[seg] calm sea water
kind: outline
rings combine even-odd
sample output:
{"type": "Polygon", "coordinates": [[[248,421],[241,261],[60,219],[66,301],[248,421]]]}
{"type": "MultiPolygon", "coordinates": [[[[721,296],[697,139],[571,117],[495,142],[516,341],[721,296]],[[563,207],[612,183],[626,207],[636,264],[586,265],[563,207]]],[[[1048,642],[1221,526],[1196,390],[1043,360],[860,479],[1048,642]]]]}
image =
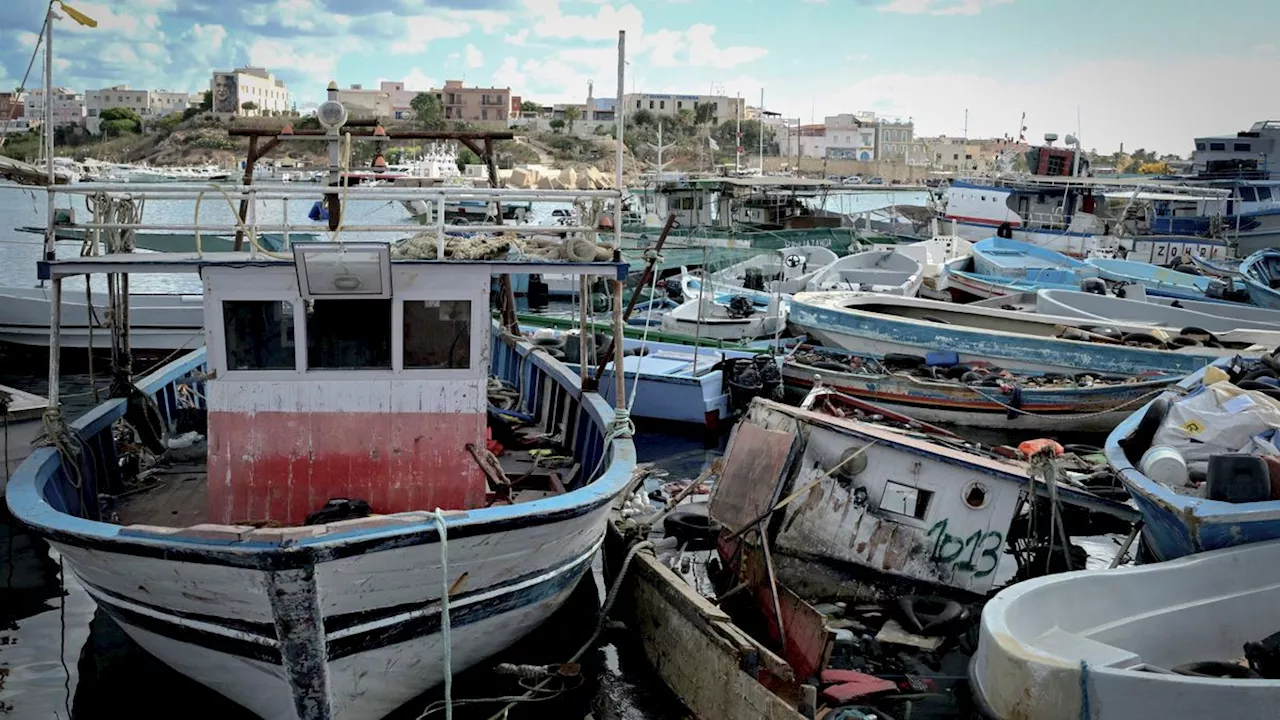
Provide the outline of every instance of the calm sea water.
{"type": "MultiPolygon", "coordinates": [[[[44,542],[12,524],[6,508],[0,505],[5,530],[0,539],[0,717],[20,719],[125,717],[245,720],[253,716],[215,693],[163,665],[131,641],[110,619],[103,615],[71,575],[62,576],[56,557],[44,542]]],[[[554,700],[517,707],[511,717],[644,720],[684,717],[680,706],[646,666],[634,636],[610,630],[584,659],[586,683],[554,700]]],[[[592,634],[604,592],[598,572],[591,582],[584,582],[562,611],[495,661],[553,663],[567,658],[592,634]]],[[[20,226],[44,226],[44,193],[0,186],[0,286],[34,287],[42,237],[11,230],[20,226]]],[[[706,447],[700,439],[644,431],[636,438],[640,462],[654,462],[673,477],[694,477],[722,450],[706,447]]],[[[40,354],[0,349],[0,383],[43,395],[47,393],[47,360],[40,354]]],[[[454,698],[516,694],[519,689],[489,672],[490,662],[460,676],[454,686],[454,698]]],[[[894,204],[920,204],[923,193],[832,195],[825,207],[842,212],[860,212],[894,204]]],[[[405,224],[405,235],[414,232],[415,223],[397,203],[351,202],[348,221],[369,224],[405,224]]],[[[61,386],[67,416],[76,417],[91,407],[88,378],[83,372],[64,375],[61,386]]],[[[133,292],[200,292],[196,276],[133,276],[133,292]]],[[[154,202],[145,209],[147,220],[191,223],[195,202],[154,202]]],[[[234,216],[221,198],[201,204],[201,223],[231,223],[234,216]]],[[[295,202],[289,207],[289,220],[305,224],[309,203],[295,202]]],[[[405,707],[396,717],[415,718],[431,697],[405,707]]],[[[283,213],[278,204],[259,209],[262,221],[278,220],[283,213]]],[[[59,256],[78,255],[79,242],[59,242],[59,256]]],[[[477,711],[457,716],[485,718],[498,707],[489,705],[477,711]]],[[[78,217],[88,217],[81,200],[73,199],[78,217]]],[[[68,280],[68,292],[84,286],[68,280]]],[[[60,198],[60,208],[72,204],[60,198]]]]}

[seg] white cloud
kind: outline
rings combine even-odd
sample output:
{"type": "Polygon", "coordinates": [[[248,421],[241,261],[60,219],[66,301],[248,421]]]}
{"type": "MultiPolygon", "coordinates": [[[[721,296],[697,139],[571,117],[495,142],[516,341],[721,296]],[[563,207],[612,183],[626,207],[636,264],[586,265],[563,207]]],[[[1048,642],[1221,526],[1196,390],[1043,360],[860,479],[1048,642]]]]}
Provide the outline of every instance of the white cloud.
{"type": "Polygon", "coordinates": [[[944,16],[955,15],[975,15],[985,10],[1002,5],[1010,4],[1016,0],[890,0],[884,5],[878,7],[879,11],[906,14],[924,14],[944,16]]]}
{"type": "Polygon", "coordinates": [[[1239,57],[1182,55],[1157,61],[1101,60],[1070,64],[1061,71],[1022,83],[974,73],[940,71],[932,74],[893,73],[864,77],[848,85],[819,92],[812,86],[773,83],[766,88],[769,107],[808,118],[813,106],[817,116],[870,109],[889,116],[914,117],[917,136],[961,135],[967,107],[970,137],[997,137],[1016,132],[1020,114],[1027,112],[1028,140],[1037,141],[1047,132],[1076,133],[1077,106],[1081,117],[1080,135],[1084,147],[1110,152],[1120,145],[1187,154],[1196,135],[1236,132],[1259,119],[1276,116],[1275,99],[1257,91],[1255,77],[1280,77],[1280,57],[1254,58],[1250,74],[1239,73],[1239,57]],[[1161,87],[1172,76],[1188,87],[1213,87],[1217,96],[1232,99],[1229,106],[1219,103],[1180,104],[1174,98],[1134,92],[1133,87],[1161,87]],[[1081,84],[1080,78],[1095,78],[1101,81],[1081,84]],[[1108,81],[1124,77],[1124,83],[1108,81]]]}
{"type": "Polygon", "coordinates": [[[468,43],[465,48],[465,63],[468,68],[478,68],[482,67],[484,63],[483,54],[474,44],[468,43]]]}
{"type": "MultiPolygon", "coordinates": [[[[288,70],[306,77],[308,86],[322,88],[331,80],[335,79],[337,64],[341,56],[340,47],[328,47],[311,52],[300,51],[291,46],[276,39],[261,38],[255,41],[248,48],[249,62],[253,65],[267,68],[273,72],[288,70]]],[[[305,87],[291,88],[292,92],[300,94],[316,94],[305,87]]]]}
{"type": "Polygon", "coordinates": [[[503,40],[504,44],[518,46],[523,46],[525,45],[530,32],[528,28],[522,28],[513,34],[505,34],[503,40]]]}
{"type": "Polygon", "coordinates": [[[415,67],[403,78],[404,86],[407,90],[426,91],[439,86],[439,83],[434,79],[424,74],[420,68],[415,67]]]}
{"type": "Polygon", "coordinates": [[[509,14],[502,12],[487,10],[445,10],[442,15],[447,18],[478,25],[485,34],[493,34],[511,23],[511,18],[509,14]]]}
{"type": "Polygon", "coordinates": [[[467,23],[456,20],[450,20],[435,16],[421,15],[397,18],[394,21],[398,27],[397,36],[403,39],[392,42],[387,49],[392,54],[420,54],[425,52],[432,41],[465,36],[471,29],[467,23]]]}
{"type": "Polygon", "coordinates": [[[559,0],[523,0],[529,15],[538,18],[532,28],[534,35],[547,38],[601,40],[616,38],[620,30],[626,31],[629,39],[635,39],[641,35],[643,27],[643,15],[634,5],[628,4],[616,9],[612,4],[600,5],[595,15],[566,15],[561,11],[559,0]]]}
{"type": "Polygon", "coordinates": [[[696,67],[707,66],[722,69],[728,69],[761,58],[769,52],[764,48],[749,46],[736,46],[721,48],[716,46],[713,37],[716,31],[714,26],[706,24],[697,24],[690,27],[685,33],[688,44],[688,63],[696,67]]]}

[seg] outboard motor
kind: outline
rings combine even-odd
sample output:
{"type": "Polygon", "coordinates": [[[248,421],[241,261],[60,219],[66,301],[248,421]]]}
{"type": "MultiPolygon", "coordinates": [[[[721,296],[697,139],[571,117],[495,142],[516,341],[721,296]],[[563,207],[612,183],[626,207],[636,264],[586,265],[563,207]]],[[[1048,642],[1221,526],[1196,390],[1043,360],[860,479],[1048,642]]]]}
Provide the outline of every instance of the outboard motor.
{"type": "Polygon", "coordinates": [[[1086,278],[1080,282],[1080,289],[1082,292],[1102,295],[1106,295],[1106,284],[1101,278],[1086,278]]]}
{"type": "Polygon", "coordinates": [[[729,301],[727,311],[730,318],[740,319],[750,317],[755,311],[754,305],[749,297],[742,295],[734,295],[729,301]]]}
{"type": "Polygon", "coordinates": [[[777,362],[772,354],[760,354],[753,358],[755,366],[761,380],[761,397],[777,400],[782,400],[782,386],[783,380],[777,362]]]}
{"type": "Polygon", "coordinates": [[[1213,279],[1209,283],[1205,291],[1206,297],[1216,299],[1225,299],[1226,293],[1226,286],[1221,280],[1213,279]]]}

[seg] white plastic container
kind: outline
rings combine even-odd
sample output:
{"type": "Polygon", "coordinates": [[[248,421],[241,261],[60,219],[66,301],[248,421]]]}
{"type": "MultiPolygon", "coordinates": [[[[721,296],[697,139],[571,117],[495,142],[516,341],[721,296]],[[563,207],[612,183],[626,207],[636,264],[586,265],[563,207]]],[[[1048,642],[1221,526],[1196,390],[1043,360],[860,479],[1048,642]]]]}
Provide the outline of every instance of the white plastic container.
{"type": "Polygon", "coordinates": [[[1143,474],[1166,487],[1175,488],[1187,486],[1189,475],[1186,461],[1177,449],[1166,446],[1153,446],[1144,453],[1139,463],[1139,467],[1143,474]]]}

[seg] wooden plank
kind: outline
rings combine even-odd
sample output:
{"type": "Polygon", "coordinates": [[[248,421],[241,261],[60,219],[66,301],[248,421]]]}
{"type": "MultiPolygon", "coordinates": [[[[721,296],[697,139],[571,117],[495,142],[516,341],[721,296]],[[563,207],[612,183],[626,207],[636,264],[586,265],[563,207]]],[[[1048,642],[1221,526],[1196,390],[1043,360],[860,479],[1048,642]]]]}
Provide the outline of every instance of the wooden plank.
{"type": "Polygon", "coordinates": [[[710,513],[728,529],[735,530],[753,522],[769,509],[788,463],[790,452],[796,438],[792,433],[772,430],[744,421],[734,429],[724,457],[724,469],[711,497],[710,513]]]}

